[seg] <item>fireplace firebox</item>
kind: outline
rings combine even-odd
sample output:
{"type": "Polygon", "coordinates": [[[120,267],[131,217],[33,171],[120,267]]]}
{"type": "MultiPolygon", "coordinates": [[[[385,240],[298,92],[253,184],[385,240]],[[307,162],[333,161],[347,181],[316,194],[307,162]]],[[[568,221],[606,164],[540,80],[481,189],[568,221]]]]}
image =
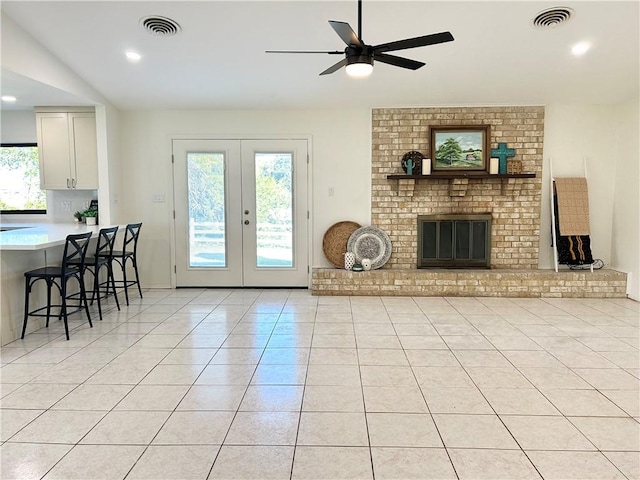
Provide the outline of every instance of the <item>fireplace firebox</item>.
{"type": "Polygon", "coordinates": [[[418,243],[417,267],[422,268],[436,267],[443,268],[490,268],[491,228],[491,214],[452,214],[448,215],[432,215],[418,216],[417,223],[418,243]]]}

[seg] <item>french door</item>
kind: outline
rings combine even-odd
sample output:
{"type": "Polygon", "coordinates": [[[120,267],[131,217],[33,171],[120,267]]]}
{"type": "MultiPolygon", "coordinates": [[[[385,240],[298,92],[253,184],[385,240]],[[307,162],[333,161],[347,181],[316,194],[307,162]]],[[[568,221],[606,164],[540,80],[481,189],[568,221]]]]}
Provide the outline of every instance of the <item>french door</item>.
{"type": "Polygon", "coordinates": [[[174,139],[173,143],[174,179],[176,286],[195,286],[262,287],[267,286],[308,286],[308,276],[307,140],[192,140],[174,139]]]}

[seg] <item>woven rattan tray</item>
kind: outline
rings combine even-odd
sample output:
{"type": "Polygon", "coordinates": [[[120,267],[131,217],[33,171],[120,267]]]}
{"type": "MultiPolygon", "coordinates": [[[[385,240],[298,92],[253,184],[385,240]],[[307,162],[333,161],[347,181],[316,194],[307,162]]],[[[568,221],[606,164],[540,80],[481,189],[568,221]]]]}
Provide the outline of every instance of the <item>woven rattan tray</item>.
{"type": "Polygon", "coordinates": [[[328,261],[337,268],[344,268],[344,255],[347,251],[347,244],[351,234],[362,226],[358,223],[350,221],[342,221],[331,226],[326,232],[323,238],[323,251],[328,261]]]}

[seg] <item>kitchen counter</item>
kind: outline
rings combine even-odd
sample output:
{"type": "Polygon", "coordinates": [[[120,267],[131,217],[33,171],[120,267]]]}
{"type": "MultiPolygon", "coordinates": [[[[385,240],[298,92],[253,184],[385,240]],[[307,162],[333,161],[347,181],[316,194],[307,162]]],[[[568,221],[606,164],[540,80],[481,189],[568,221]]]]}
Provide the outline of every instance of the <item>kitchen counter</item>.
{"type": "MultiPolygon", "coordinates": [[[[45,266],[60,264],[67,235],[72,234],[91,232],[96,239],[100,229],[106,225],[89,226],[85,224],[67,223],[1,223],[0,228],[0,284],[2,292],[0,296],[0,345],[5,345],[19,338],[21,331],[24,309],[24,272],[45,266]]],[[[46,305],[46,290],[43,282],[39,282],[32,291],[32,305],[46,305]]],[[[28,333],[44,326],[44,318],[32,317],[28,322],[28,333]]],[[[122,225],[118,232],[119,241],[123,239],[126,226],[122,225]]]]}
{"type": "Polygon", "coordinates": [[[0,251],[23,250],[38,250],[50,248],[64,244],[66,235],[92,232],[95,237],[103,226],[99,225],[95,226],[88,226],[82,223],[65,223],[67,224],[53,223],[31,224],[25,223],[4,223],[0,225],[0,251]]]}

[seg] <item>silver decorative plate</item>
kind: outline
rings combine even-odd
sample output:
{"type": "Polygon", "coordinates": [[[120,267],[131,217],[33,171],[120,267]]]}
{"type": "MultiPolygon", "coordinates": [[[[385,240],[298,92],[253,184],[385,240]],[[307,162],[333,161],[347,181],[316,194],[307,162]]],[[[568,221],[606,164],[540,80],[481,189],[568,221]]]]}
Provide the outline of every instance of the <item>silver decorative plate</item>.
{"type": "Polygon", "coordinates": [[[352,233],[348,241],[347,247],[349,251],[354,253],[358,264],[364,258],[369,258],[372,263],[372,269],[377,269],[382,267],[390,259],[392,247],[391,242],[387,234],[382,230],[376,227],[370,226],[364,226],[352,233]]]}

